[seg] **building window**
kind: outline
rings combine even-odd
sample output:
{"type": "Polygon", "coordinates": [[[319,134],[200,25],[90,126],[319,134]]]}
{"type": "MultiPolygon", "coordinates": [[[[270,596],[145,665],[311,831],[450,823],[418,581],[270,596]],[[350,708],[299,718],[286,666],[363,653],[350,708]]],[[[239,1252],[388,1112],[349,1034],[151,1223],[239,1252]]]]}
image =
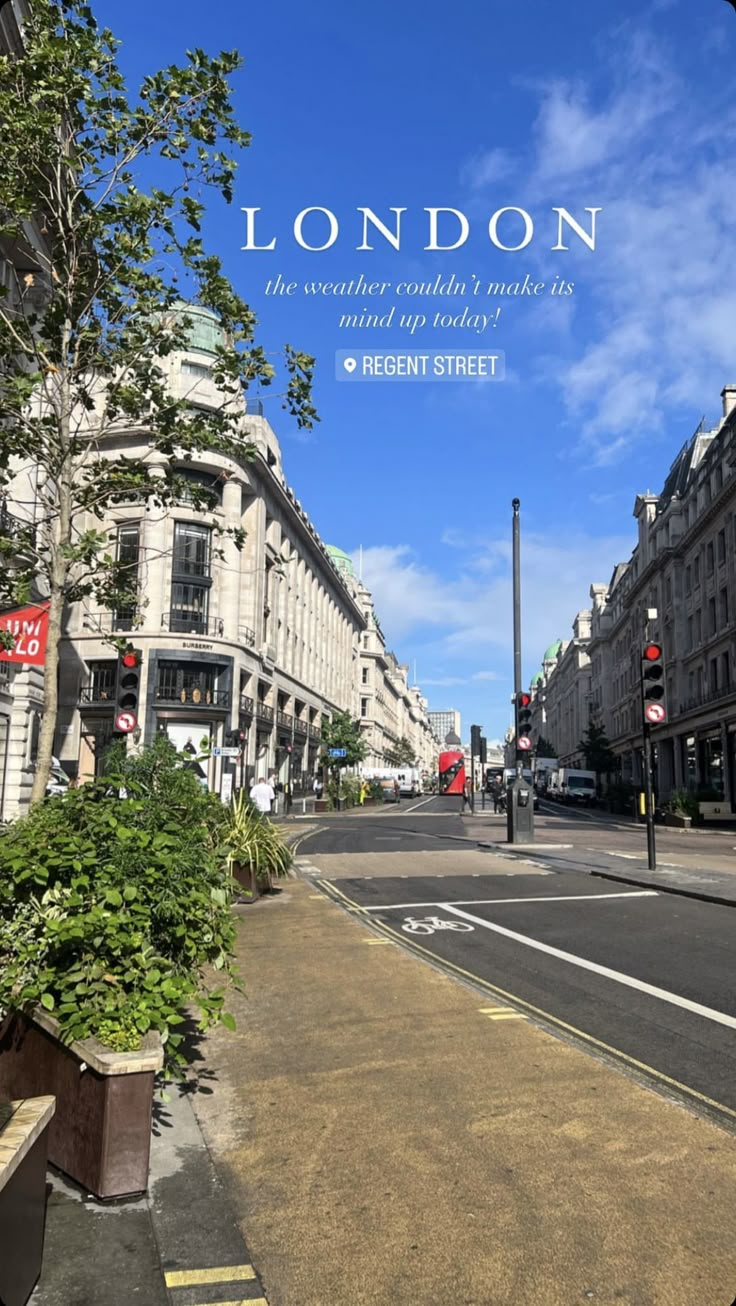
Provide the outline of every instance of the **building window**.
{"type": "Polygon", "coordinates": [[[728,650],[721,655],[721,687],[725,689],[729,688],[731,683],[730,672],[730,659],[728,650]]]}
{"type": "Polygon", "coordinates": [[[698,555],[694,560],[693,567],[693,578],[694,588],[698,588],[700,585],[700,559],[698,555]]]}
{"type": "Polygon", "coordinates": [[[685,574],[685,594],[690,596],[692,589],[692,570],[690,566],[687,566],[685,574]]]}
{"type": "Polygon", "coordinates": [[[699,609],[695,614],[695,642],[699,645],[702,640],[702,615],[699,609]]]}
{"type": "Polygon", "coordinates": [[[106,660],[104,661],[93,661],[88,664],[89,684],[88,691],[86,696],[90,702],[96,702],[113,701],[115,697],[117,670],[117,660],[106,660]]]}
{"type": "Polygon", "coordinates": [[[363,667],[362,670],[362,684],[367,685],[368,683],[368,667],[363,667]]]}
{"type": "Polygon", "coordinates": [[[720,627],[725,628],[729,623],[729,611],[728,592],[725,586],[720,592],[720,627]]]}
{"type": "MultiPolygon", "coordinates": [[[[119,588],[129,594],[137,593],[140,552],[140,523],[119,526],[117,537],[117,561],[119,573],[119,588]]],[[[115,627],[120,630],[130,630],[136,618],[137,603],[125,603],[115,610],[115,627]]]]}
{"type": "Polygon", "coordinates": [[[709,682],[709,692],[712,694],[716,693],[718,689],[718,667],[717,658],[710,659],[709,682]]]}
{"type": "Polygon", "coordinates": [[[717,559],[719,566],[725,563],[726,559],[726,532],[724,528],[718,532],[717,541],[717,559]]]}
{"type": "Polygon", "coordinates": [[[209,704],[215,701],[217,669],[211,665],[198,663],[179,664],[175,662],[162,661],[159,665],[156,698],[161,701],[174,701],[209,704]]]}
{"type": "Polygon", "coordinates": [[[687,622],[687,636],[688,642],[687,644],[688,650],[692,650],[694,643],[694,628],[693,617],[689,616],[687,622]]]}
{"type": "Polygon", "coordinates": [[[714,597],[709,599],[708,604],[708,635],[711,636],[715,634],[716,630],[716,601],[714,597]]]}
{"type": "Polygon", "coordinates": [[[361,698],[361,717],[368,717],[368,698],[361,698]]]}
{"type": "Polygon", "coordinates": [[[709,576],[713,574],[714,568],[714,546],[712,541],[709,541],[706,547],[706,574],[709,576]]]}
{"type": "Polygon", "coordinates": [[[211,532],[208,528],[189,523],[176,522],[175,526],[172,577],[170,629],[182,631],[203,631],[207,629],[209,604],[210,576],[210,542],[211,532]]]}

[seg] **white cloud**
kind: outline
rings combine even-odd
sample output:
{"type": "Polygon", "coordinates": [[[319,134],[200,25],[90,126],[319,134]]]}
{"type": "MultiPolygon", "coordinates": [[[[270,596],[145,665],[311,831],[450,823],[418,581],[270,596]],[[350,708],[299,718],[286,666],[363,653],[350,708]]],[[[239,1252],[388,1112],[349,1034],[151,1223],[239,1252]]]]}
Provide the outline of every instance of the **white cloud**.
{"type": "MultiPolygon", "coordinates": [[[[504,537],[477,544],[469,540],[466,549],[450,555],[455,564],[451,573],[443,575],[420,564],[407,545],[369,547],[362,550],[363,578],[372,592],[388,645],[412,641],[437,671],[432,680],[420,675],[420,684],[438,687],[509,680],[513,639],[510,544],[504,537]],[[458,660],[469,668],[466,676],[458,676],[458,660]]],[[[558,637],[569,637],[575,613],[588,606],[591,583],[608,581],[616,563],[629,558],[634,542],[633,534],[600,538],[568,530],[558,538],[525,533],[522,555],[522,632],[527,661],[535,665],[550,642],[558,637]]]]}
{"type": "MultiPolygon", "coordinates": [[[[661,15],[662,0],[655,0],[635,19],[620,21],[609,29],[609,42],[585,79],[550,81],[542,87],[528,156],[518,158],[519,201],[534,211],[565,203],[573,213],[586,205],[601,206],[596,253],[573,247],[565,258],[569,275],[576,282],[575,307],[561,334],[548,325],[555,356],[540,359],[537,379],[560,389],[580,451],[593,466],[606,466],[621,459],[636,443],[701,417],[716,417],[717,395],[733,369],[733,323],[736,318],[736,284],[733,277],[733,153],[736,142],[736,111],[715,78],[712,95],[680,77],[677,68],[678,51],[670,47],[661,15]]],[[[550,255],[541,255],[540,271],[551,266],[550,255]]],[[[697,28],[705,50],[707,32],[697,28]]]]}

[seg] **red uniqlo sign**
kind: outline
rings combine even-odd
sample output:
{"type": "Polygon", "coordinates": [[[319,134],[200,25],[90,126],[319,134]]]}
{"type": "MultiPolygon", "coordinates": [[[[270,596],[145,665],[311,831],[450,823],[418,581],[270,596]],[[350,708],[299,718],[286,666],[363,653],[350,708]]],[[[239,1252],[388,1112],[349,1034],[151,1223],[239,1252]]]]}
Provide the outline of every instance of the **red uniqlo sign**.
{"type": "Polygon", "coordinates": [[[0,661],[21,664],[44,666],[48,634],[49,603],[38,605],[33,605],[0,614],[0,631],[9,632],[13,638],[13,647],[9,650],[0,647],[0,661]]]}

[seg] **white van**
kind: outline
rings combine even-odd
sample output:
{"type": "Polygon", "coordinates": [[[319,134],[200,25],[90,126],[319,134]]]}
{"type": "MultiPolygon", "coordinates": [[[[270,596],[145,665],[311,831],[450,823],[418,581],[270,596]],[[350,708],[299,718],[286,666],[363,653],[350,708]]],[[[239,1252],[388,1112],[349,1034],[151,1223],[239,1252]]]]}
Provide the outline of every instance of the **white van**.
{"type": "Polygon", "coordinates": [[[593,802],[597,796],[596,776],[595,772],[568,768],[560,768],[553,776],[549,791],[550,796],[559,797],[562,801],[580,804],[593,802]]]}

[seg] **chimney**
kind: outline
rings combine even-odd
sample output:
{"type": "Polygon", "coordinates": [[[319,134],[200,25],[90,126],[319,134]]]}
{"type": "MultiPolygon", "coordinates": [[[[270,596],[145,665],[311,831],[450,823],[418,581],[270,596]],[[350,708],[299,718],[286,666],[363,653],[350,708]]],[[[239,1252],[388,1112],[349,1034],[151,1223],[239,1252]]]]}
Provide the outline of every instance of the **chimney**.
{"type": "Polygon", "coordinates": [[[724,419],[728,418],[732,412],[736,409],[736,384],[729,384],[724,387],[721,393],[721,397],[723,402],[723,415],[724,419]]]}

